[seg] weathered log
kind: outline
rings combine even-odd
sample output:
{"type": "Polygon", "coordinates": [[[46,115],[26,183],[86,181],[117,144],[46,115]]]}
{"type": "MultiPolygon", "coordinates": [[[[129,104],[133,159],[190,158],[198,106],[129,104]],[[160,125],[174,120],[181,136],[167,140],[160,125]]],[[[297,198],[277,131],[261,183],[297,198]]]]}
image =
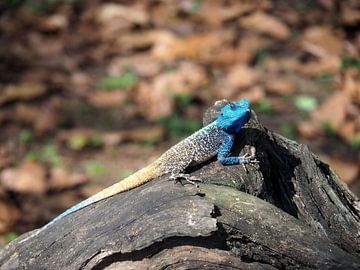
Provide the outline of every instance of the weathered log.
{"type": "Polygon", "coordinates": [[[0,252],[0,269],[212,269],[272,269],[276,268],[327,269],[360,269],[360,220],[359,201],[346,187],[328,165],[320,161],[306,146],[287,139],[262,127],[254,114],[251,121],[243,128],[236,140],[234,155],[250,151],[250,147],[255,147],[259,165],[254,166],[223,166],[214,159],[200,166],[189,168],[188,172],[203,181],[198,187],[169,181],[168,174],[135,189],[94,204],[62,219],[35,236],[23,241],[31,232],[12,242],[0,252]]]}

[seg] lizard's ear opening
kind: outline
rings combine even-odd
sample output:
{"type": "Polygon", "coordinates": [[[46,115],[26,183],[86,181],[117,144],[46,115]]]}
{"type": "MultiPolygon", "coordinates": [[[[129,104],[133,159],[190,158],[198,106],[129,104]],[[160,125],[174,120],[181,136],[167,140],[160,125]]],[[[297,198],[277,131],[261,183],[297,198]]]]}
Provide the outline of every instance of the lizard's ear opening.
{"type": "Polygon", "coordinates": [[[219,128],[229,133],[235,133],[239,132],[242,126],[249,120],[251,115],[250,112],[250,107],[247,99],[244,99],[238,102],[233,102],[223,107],[220,112],[217,119],[217,124],[219,128]]]}

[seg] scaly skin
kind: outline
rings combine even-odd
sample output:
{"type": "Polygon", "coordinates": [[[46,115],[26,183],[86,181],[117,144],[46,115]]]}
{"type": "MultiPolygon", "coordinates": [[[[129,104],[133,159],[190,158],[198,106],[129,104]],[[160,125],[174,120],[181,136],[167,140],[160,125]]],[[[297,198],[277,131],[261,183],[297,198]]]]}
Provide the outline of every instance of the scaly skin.
{"type": "Polygon", "coordinates": [[[65,216],[89,205],[122,192],[132,189],[150,181],[155,178],[168,173],[179,174],[185,170],[189,165],[198,164],[211,158],[217,154],[220,162],[225,165],[240,164],[251,162],[255,156],[233,157],[229,157],[230,151],[233,144],[235,134],[239,132],[241,128],[250,118],[250,107],[247,100],[241,100],[243,101],[230,103],[221,109],[217,120],[194,133],[168,150],[152,163],[146,167],[138,171],[132,175],[92,196],[67,210],[53,220],[42,228],[43,229],[57,221],[65,216]]]}

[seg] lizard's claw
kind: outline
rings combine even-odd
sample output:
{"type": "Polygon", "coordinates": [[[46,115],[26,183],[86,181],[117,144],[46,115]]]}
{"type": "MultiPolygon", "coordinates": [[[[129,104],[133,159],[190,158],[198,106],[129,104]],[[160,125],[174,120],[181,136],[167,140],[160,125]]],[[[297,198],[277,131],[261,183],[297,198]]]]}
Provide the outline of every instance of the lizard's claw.
{"type": "Polygon", "coordinates": [[[245,171],[248,172],[245,166],[245,164],[248,164],[252,166],[257,169],[257,166],[255,165],[259,164],[259,162],[256,158],[255,154],[256,152],[255,147],[253,147],[250,149],[251,153],[252,154],[246,153],[242,156],[239,157],[240,161],[243,166],[245,171]]]}
{"type": "Polygon", "coordinates": [[[172,173],[170,176],[169,180],[177,182],[181,182],[182,184],[181,180],[183,179],[190,184],[197,186],[195,187],[200,187],[194,182],[202,182],[202,180],[201,179],[190,175],[191,174],[179,173],[172,173]]]}

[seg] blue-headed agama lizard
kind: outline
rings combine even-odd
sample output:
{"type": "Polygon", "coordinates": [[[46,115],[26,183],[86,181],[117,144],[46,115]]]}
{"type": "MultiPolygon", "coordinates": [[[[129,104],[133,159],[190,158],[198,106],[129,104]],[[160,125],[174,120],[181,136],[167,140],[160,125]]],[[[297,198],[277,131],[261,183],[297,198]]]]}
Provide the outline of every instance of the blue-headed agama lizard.
{"type": "Polygon", "coordinates": [[[50,222],[41,228],[39,231],[47,227],[62,218],[89,205],[119,193],[127,191],[150,181],[155,178],[169,173],[175,176],[178,175],[184,176],[183,173],[188,166],[202,163],[217,155],[217,159],[224,165],[228,165],[252,163],[256,163],[255,153],[249,154],[242,156],[230,156],[230,152],[233,145],[235,135],[239,132],[243,125],[247,123],[251,116],[251,111],[249,103],[247,99],[243,99],[238,102],[232,102],[221,108],[216,120],[196,132],[169,149],[151,164],[128,177],[99,192],[94,195],[70,208],[55,218],[50,222]]]}

